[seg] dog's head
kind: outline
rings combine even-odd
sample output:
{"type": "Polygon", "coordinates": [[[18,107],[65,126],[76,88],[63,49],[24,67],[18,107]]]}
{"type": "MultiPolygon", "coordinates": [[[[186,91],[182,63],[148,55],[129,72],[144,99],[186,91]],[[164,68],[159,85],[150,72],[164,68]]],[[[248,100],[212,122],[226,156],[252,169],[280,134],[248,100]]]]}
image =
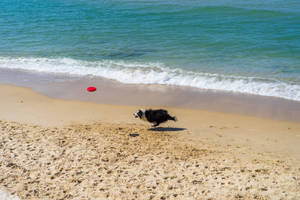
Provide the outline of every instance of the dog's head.
{"type": "Polygon", "coordinates": [[[140,109],[135,113],[133,114],[135,118],[139,118],[142,119],[144,115],[144,110],[140,109]]]}

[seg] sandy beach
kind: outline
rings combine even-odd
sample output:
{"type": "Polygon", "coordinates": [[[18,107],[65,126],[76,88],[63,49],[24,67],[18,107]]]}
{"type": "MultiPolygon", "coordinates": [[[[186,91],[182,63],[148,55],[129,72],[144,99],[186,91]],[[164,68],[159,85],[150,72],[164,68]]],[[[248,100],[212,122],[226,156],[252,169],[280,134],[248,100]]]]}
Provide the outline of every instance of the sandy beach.
{"type": "Polygon", "coordinates": [[[255,200],[300,200],[300,44],[299,40],[300,4],[295,0],[271,0],[187,1],[181,0],[163,1],[115,0],[111,1],[91,0],[56,0],[52,1],[32,0],[0,0],[0,200],[173,200],[255,200]],[[140,109],[167,109],[170,121],[155,128],[149,123],[133,116],[140,109]],[[96,87],[96,91],[90,92],[88,87],[96,87]]]}
{"type": "Polygon", "coordinates": [[[177,116],[179,122],[169,122],[154,130],[148,123],[134,119],[132,115],[140,106],[125,106],[55,99],[39,94],[28,88],[0,84],[0,143],[1,147],[0,174],[0,189],[23,199],[300,199],[300,193],[300,123],[280,121],[241,115],[191,109],[168,107],[169,112],[177,116]]]}

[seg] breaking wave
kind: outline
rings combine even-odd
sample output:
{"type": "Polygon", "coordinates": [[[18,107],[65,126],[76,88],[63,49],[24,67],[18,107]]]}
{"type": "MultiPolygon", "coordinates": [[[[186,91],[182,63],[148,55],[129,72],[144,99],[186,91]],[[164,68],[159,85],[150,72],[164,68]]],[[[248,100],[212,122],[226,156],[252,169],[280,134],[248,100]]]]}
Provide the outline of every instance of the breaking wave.
{"type": "Polygon", "coordinates": [[[0,68],[19,69],[48,73],[59,73],[80,76],[92,75],[116,80],[123,83],[140,84],[160,84],[167,85],[188,86],[203,89],[224,91],[277,97],[293,100],[300,101],[300,85],[287,83],[277,80],[266,79],[257,77],[229,76],[228,75],[207,73],[195,72],[177,68],[170,68],[161,63],[148,63],[132,62],[105,60],[97,61],[86,61],[67,58],[27,58],[23,57],[19,58],[5,57],[0,57],[0,68]]]}

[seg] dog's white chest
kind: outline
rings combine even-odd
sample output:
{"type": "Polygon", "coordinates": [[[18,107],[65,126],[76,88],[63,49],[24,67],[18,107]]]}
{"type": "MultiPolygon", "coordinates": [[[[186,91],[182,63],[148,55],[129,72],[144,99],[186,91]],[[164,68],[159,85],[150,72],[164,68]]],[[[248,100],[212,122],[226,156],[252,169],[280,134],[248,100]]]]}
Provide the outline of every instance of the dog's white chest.
{"type": "Polygon", "coordinates": [[[141,115],[141,120],[146,121],[148,121],[145,115],[145,113],[143,113],[142,117],[141,115]]]}

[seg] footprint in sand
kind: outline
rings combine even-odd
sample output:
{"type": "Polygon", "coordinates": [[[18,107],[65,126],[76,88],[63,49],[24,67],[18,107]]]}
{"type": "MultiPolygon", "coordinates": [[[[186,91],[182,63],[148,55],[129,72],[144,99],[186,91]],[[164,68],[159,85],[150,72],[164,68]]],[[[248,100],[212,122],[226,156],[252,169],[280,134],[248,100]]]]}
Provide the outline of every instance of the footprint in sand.
{"type": "Polygon", "coordinates": [[[227,127],[223,127],[219,128],[220,130],[227,129],[229,128],[227,127]]]}
{"type": "Polygon", "coordinates": [[[216,136],[220,137],[224,137],[222,135],[217,133],[216,136]]]}

